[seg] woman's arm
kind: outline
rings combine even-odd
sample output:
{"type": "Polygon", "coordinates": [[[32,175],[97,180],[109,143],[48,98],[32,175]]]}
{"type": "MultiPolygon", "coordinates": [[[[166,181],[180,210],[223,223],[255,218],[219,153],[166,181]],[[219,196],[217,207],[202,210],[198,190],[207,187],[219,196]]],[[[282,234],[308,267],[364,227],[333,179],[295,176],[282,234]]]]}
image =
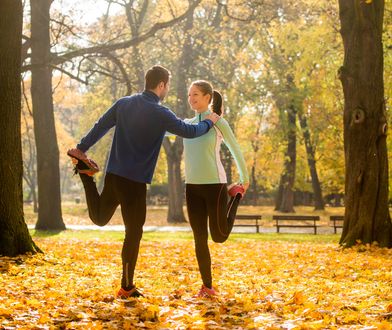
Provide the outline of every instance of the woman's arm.
{"type": "Polygon", "coordinates": [[[225,143],[226,144],[235,160],[240,177],[240,181],[244,186],[249,184],[249,177],[244,158],[239,145],[235,137],[233,132],[228,123],[223,117],[216,123],[215,127],[221,132],[225,143]]]}

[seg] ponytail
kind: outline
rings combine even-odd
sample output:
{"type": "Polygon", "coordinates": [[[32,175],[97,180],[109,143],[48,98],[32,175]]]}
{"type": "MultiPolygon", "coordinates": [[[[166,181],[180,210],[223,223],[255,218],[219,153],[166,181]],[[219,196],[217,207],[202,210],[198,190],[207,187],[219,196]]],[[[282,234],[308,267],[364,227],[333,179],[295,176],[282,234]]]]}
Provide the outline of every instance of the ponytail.
{"type": "Polygon", "coordinates": [[[220,93],[218,91],[214,90],[213,91],[212,108],[213,112],[219,115],[219,117],[222,113],[222,97],[220,93]]]}

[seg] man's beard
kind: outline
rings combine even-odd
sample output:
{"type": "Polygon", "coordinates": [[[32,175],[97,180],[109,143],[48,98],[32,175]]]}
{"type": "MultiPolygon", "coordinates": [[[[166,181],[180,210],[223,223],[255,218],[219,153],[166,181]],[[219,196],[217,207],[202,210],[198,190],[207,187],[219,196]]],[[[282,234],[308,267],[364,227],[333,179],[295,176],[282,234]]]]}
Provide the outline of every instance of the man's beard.
{"type": "Polygon", "coordinates": [[[159,96],[161,102],[162,101],[163,101],[167,95],[167,92],[163,93],[159,96]]]}

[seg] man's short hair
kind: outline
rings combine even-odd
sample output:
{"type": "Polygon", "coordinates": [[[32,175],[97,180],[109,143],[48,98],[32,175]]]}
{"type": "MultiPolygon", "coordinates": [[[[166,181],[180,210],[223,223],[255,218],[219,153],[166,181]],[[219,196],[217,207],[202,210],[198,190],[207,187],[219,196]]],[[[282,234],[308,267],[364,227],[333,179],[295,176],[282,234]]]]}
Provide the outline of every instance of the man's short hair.
{"type": "Polygon", "coordinates": [[[145,90],[152,90],[156,88],[159,84],[161,82],[162,82],[166,85],[168,82],[170,78],[170,71],[165,68],[164,67],[159,65],[156,65],[147,70],[147,71],[145,75],[145,90]]]}

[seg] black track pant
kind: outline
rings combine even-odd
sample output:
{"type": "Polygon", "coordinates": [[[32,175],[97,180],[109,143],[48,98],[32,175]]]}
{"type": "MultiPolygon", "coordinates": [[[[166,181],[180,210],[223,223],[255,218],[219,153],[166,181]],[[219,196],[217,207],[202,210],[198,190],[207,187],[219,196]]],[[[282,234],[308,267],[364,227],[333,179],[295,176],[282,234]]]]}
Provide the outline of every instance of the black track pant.
{"type": "Polygon", "coordinates": [[[84,174],[79,174],[84,186],[90,219],[98,226],[103,226],[107,224],[113,215],[118,205],[121,205],[121,211],[123,220],[125,227],[125,237],[122,250],[122,259],[123,269],[121,285],[123,288],[128,289],[133,285],[133,277],[139,250],[140,241],[142,236],[146,215],[146,184],[137,182],[107,172],[105,179],[103,191],[99,194],[93,178],[84,174]]]}
{"type": "Polygon", "coordinates": [[[224,243],[231,233],[240,199],[239,195],[228,202],[227,188],[226,184],[186,184],[186,198],[189,221],[192,228],[195,242],[196,255],[203,282],[203,284],[210,288],[212,284],[211,267],[211,259],[208,244],[208,222],[211,236],[214,242],[224,243]]]}

